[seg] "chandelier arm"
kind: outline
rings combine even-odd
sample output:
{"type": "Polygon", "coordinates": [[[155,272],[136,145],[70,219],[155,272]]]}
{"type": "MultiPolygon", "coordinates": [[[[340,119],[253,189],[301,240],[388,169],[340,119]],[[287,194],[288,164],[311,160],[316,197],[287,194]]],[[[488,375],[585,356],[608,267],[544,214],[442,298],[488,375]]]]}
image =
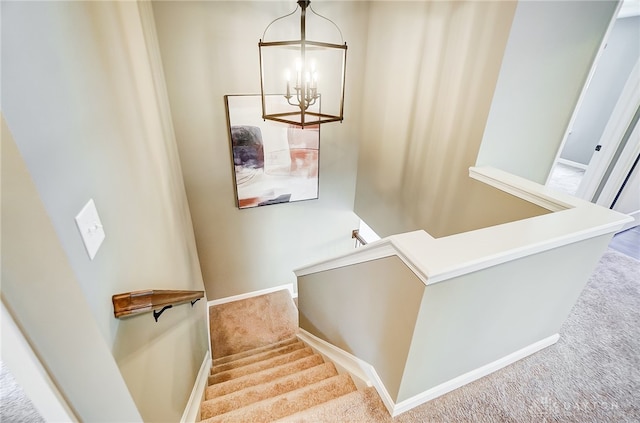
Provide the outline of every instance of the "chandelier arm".
{"type": "Polygon", "coordinates": [[[290,99],[287,99],[288,103],[292,106],[298,107],[302,110],[306,110],[308,107],[308,105],[303,95],[301,99],[301,90],[297,88],[296,89],[296,96],[297,104],[290,101],[290,99]]]}
{"type": "MultiPolygon", "coordinates": [[[[300,90],[297,91],[297,97],[296,95],[297,101],[297,106],[301,108],[302,109],[304,102],[301,98],[300,90]]],[[[306,108],[305,109],[306,111],[306,108]]]]}
{"type": "Polygon", "coordinates": [[[290,13],[286,15],[284,15],[275,19],[268,24],[263,33],[262,40],[265,40],[266,34],[266,33],[272,24],[273,24],[277,21],[283,19],[292,15],[298,10],[298,6],[296,6],[296,8],[290,13]]]}
{"type": "Polygon", "coordinates": [[[301,95],[301,90],[296,87],[296,99],[297,103],[293,103],[290,99],[294,97],[293,95],[287,96],[283,96],[286,98],[289,105],[294,106],[306,111],[309,107],[315,104],[319,96],[313,96],[309,98],[305,95],[301,95]]]}
{"type": "Polygon", "coordinates": [[[290,98],[284,97],[287,98],[287,101],[289,105],[297,107],[300,107],[300,103],[295,103],[291,102],[290,98]]]}
{"type": "Polygon", "coordinates": [[[339,33],[341,38],[341,43],[344,44],[344,38],[342,32],[336,23],[330,19],[316,12],[315,11],[311,5],[310,3],[308,6],[311,11],[316,15],[328,21],[335,26],[339,33]]]}

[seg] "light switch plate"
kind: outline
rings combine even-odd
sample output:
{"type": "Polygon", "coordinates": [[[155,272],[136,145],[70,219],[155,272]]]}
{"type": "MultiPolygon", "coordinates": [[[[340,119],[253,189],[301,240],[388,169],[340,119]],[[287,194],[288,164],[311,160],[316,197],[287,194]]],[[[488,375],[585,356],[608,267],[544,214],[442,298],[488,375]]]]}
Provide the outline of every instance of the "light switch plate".
{"type": "Polygon", "coordinates": [[[105,238],[105,233],[96,208],[93,199],[90,199],[89,201],[78,214],[75,218],[77,226],[81,234],[87,253],[92,261],[105,238]]]}

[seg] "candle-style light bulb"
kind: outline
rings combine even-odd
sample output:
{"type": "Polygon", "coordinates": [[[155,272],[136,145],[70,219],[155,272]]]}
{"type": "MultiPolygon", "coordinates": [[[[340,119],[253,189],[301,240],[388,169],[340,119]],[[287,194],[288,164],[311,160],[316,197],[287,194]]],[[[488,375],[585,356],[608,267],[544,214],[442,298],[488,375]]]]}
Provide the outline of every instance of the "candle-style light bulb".
{"type": "Polygon", "coordinates": [[[291,74],[288,68],[285,70],[286,88],[286,96],[287,98],[290,97],[290,80],[291,74]]]}
{"type": "Polygon", "coordinates": [[[301,83],[301,79],[302,63],[300,58],[298,58],[295,63],[296,75],[296,87],[299,87],[301,83]]]}

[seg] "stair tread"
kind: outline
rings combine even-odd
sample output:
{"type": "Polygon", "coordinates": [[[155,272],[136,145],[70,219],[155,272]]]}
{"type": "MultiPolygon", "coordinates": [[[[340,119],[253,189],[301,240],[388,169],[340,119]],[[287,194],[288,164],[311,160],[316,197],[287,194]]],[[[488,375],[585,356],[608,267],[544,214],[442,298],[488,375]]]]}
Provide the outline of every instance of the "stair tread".
{"type": "Polygon", "coordinates": [[[331,400],[355,391],[356,387],[350,376],[345,374],[341,374],[284,394],[254,403],[249,406],[203,420],[202,423],[231,422],[269,422],[298,412],[311,407],[331,400]]]}
{"type": "Polygon", "coordinates": [[[293,337],[275,343],[255,348],[241,352],[237,353],[214,359],[211,365],[215,366],[237,360],[245,357],[254,355],[261,352],[279,348],[294,343],[301,342],[297,337],[293,337]]]}
{"type": "Polygon", "coordinates": [[[305,347],[291,352],[240,367],[214,374],[209,376],[209,385],[222,382],[253,373],[283,364],[297,360],[303,357],[313,355],[313,352],[310,347],[305,347]]]}
{"type": "Polygon", "coordinates": [[[298,342],[285,345],[276,348],[258,352],[254,354],[216,365],[212,366],[210,374],[214,374],[243,366],[270,358],[300,349],[304,348],[306,346],[303,342],[299,341],[298,342]]]}
{"type": "Polygon", "coordinates": [[[314,355],[303,357],[294,361],[286,363],[257,372],[245,375],[240,377],[206,387],[205,398],[207,400],[224,395],[246,388],[271,381],[297,372],[303,370],[320,365],[325,362],[319,354],[312,354],[314,355]]]}
{"type": "Polygon", "coordinates": [[[364,389],[349,393],[328,402],[317,405],[277,420],[273,423],[312,423],[323,422],[350,423],[373,422],[383,423],[387,422],[391,423],[393,420],[387,411],[374,387],[369,387],[364,389]]]}
{"type": "Polygon", "coordinates": [[[298,331],[298,312],[292,299],[291,292],[287,289],[282,289],[277,291],[215,305],[209,308],[209,313],[212,357],[216,359],[222,357],[278,342],[295,336],[298,331]]]}
{"type": "Polygon", "coordinates": [[[323,363],[323,364],[307,369],[258,385],[250,387],[219,397],[202,402],[201,413],[202,419],[229,412],[269,398],[293,391],[337,375],[337,371],[333,363],[323,363]]]}

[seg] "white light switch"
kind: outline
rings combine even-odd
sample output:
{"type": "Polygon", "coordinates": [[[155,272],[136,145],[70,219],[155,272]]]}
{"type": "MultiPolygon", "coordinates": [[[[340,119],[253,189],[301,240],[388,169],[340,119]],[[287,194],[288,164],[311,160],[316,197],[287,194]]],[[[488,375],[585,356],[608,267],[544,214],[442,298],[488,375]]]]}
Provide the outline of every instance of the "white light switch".
{"type": "Polygon", "coordinates": [[[105,234],[93,199],[90,199],[88,203],[83,208],[75,218],[77,226],[80,232],[87,252],[91,260],[94,258],[100,246],[105,238],[105,234]]]}

